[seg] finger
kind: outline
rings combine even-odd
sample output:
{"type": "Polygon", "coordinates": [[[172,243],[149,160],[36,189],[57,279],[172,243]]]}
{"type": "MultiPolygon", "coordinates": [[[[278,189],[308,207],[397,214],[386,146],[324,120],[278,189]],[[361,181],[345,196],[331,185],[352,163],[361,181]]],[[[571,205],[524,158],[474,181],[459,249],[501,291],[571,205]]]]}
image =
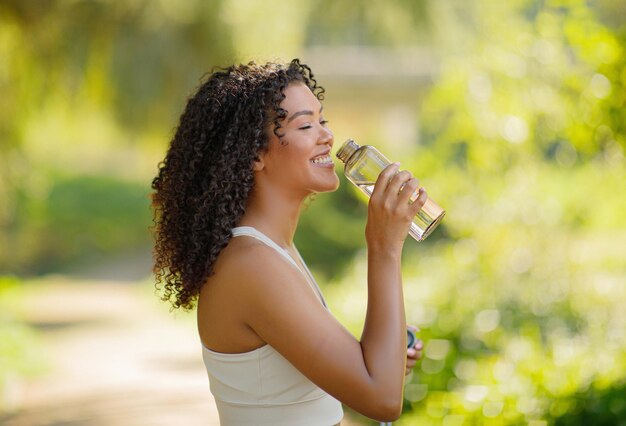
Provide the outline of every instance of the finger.
{"type": "Polygon", "coordinates": [[[416,361],[412,360],[407,360],[406,367],[408,369],[412,369],[416,365],[416,361]]]}
{"type": "Polygon", "coordinates": [[[398,163],[392,163],[383,170],[378,177],[375,184],[374,189],[370,198],[375,198],[380,196],[386,189],[391,179],[398,171],[400,164],[398,163]]]}
{"type": "Polygon", "coordinates": [[[418,190],[419,186],[419,181],[416,177],[412,177],[402,186],[398,195],[401,202],[410,203],[415,193],[419,194],[418,190]]]}
{"type": "Polygon", "coordinates": [[[426,191],[423,187],[420,187],[418,191],[419,195],[417,199],[412,203],[411,204],[411,209],[413,210],[414,214],[417,214],[422,207],[423,207],[426,202],[428,198],[426,191]]]}
{"type": "Polygon", "coordinates": [[[407,357],[410,358],[415,358],[417,354],[417,353],[416,349],[410,348],[408,349],[407,350],[407,357]]]}
{"type": "Polygon", "coordinates": [[[414,176],[408,171],[404,170],[395,174],[390,180],[386,190],[386,194],[388,194],[393,197],[397,197],[399,193],[400,194],[402,186],[406,184],[414,176]]]}

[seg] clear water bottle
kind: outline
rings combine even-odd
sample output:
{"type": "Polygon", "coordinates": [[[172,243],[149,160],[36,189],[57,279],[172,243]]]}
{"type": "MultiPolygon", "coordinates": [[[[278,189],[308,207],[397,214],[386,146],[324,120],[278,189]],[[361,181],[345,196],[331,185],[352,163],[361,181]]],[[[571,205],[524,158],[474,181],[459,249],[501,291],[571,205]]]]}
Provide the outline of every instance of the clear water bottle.
{"type": "MultiPolygon", "coordinates": [[[[391,163],[382,153],[372,146],[360,146],[351,139],[348,139],[339,149],[336,155],[345,164],[344,171],[345,176],[358,188],[369,197],[373,191],[375,183],[380,173],[391,163]]],[[[415,217],[408,233],[416,240],[420,241],[424,240],[437,226],[445,215],[445,211],[435,202],[429,198],[415,217]]],[[[417,191],[411,198],[411,202],[416,200],[418,195],[417,191]]]]}

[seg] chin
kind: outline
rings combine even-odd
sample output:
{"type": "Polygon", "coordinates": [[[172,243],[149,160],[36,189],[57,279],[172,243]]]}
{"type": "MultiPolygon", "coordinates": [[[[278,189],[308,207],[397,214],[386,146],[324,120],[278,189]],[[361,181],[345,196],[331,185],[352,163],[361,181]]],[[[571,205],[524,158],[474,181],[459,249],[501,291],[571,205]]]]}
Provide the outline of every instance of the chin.
{"type": "Polygon", "coordinates": [[[318,185],[318,186],[310,192],[314,193],[320,193],[333,192],[337,190],[339,186],[340,182],[337,176],[334,182],[329,182],[322,184],[318,185]]]}
{"type": "Polygon", "coordinates": [[[333,192],[337,190],[339,186],[340,182],[339,179],[335,173],[335,178],[333,183],[329,185],[328,186],[324,191],[320,191],[323,192],[333,192]]]}

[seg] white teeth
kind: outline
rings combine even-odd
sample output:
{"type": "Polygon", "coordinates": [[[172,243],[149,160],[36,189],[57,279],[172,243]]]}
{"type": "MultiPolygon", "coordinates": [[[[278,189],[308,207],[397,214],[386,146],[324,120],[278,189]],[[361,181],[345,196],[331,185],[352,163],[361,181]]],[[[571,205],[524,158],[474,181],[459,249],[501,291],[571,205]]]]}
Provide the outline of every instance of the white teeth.
{"type": "Polygon", "coordinates": [[[332,159],[329,154],[324,156],[318,157],[310,161],[313,163],[318,164],[327,164],[332,163],[332,159]]]}

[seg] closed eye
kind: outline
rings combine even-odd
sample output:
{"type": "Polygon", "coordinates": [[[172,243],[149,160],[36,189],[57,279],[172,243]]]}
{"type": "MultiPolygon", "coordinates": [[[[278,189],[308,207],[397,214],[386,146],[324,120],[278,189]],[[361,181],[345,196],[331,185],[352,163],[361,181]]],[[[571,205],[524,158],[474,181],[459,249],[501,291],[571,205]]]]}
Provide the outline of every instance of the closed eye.
{"type": "MultiPolygon", "coordinates": [[[[304,130],[312,128],[312,125],[308,123],[303,125],[298,128],[300,130],[304,130]]],[[[320,125],[325,126],[328,122],[328,120],[320,120],[320,125]]]]}

